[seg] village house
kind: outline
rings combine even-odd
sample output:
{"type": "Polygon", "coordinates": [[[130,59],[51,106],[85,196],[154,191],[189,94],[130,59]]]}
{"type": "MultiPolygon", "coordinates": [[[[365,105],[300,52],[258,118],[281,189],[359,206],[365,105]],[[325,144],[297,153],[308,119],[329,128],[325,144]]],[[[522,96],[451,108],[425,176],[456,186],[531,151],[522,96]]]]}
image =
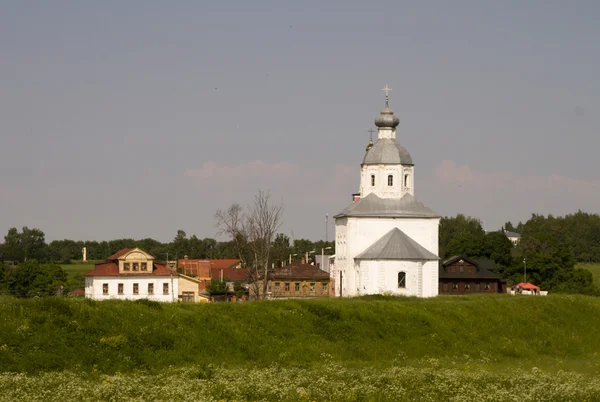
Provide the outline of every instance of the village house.
{"type": "Polygon", "coordinates": [[[489,260],[476,260],[461,255],[450,258],[442,262],[439,267],[439,294],[444,294],[459,295],[477,293],[502,293],[506,292],[506,284],[500,275],[494,272],[495,268],[495,264],[489,260]]]}
{"type": "Polygon", "coordinates": [[[125,248],[112,255],[104,262],[96,264],[94,269],[84,274],[85,280],[85,297],[97,300],[118,299],[126,300],[147,299],[163,302],[174,302],[178,300],[178,277],[177,273],[169,269],[163,264],[156,263],[151,255],[138,248],[125,248]]]}
{"type": "MultiPolygon", "coordinates": [[[[307,264],[306,260],[302,259],[280,268],[273,268],[269,273],[267,288],[267,298],[303,298],[324,297],[329,296],[330,290],[330,274],[311,264],[307,264]]],[[[263,279],[259,278],[257,285],[260,297],[263,297],[263,279]]],[[[251,285],[250,289],[251,295],[255,295],[255,291],[251,285]]]]}

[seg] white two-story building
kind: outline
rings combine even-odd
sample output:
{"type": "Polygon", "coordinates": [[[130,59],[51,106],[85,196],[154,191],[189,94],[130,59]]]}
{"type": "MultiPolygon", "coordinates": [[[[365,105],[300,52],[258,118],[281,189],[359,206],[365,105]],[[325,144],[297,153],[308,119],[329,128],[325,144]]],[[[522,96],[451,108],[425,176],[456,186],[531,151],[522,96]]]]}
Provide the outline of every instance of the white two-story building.
{"type": "Polygon", "coordinates": [[[126,248],[109,257],[106,262],[96,264],[95,269],[84,274],[85,278],[85,297],[97,300],[118,299],[127,299],[131,300],[142,299],[148,299],[163,302],[176,302],[178,298],[178,292],[179,278],[177,272],[171,270],[162,264],[155,263],[153,257],[139,248],[126,248]]]}

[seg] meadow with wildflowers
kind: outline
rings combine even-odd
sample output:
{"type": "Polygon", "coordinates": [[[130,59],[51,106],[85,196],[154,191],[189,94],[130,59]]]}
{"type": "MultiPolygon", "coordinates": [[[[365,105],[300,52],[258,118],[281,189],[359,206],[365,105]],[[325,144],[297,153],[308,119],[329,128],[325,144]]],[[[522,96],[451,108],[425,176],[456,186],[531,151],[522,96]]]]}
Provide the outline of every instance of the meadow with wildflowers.
{"type": "Polygon", "coordinates": [[[140,302],[73,300],[54,298],[21,300],[12,298],[0,299],[0,400],[266,400],[344,400],[349,401],[396,400],[600,400],[600,338],[596,334],[600,321],[600,299],[584,296],[513,297],[504,295],[420,299],[378,296],[349,299],[291,300],[191,305],[140,302]]]}

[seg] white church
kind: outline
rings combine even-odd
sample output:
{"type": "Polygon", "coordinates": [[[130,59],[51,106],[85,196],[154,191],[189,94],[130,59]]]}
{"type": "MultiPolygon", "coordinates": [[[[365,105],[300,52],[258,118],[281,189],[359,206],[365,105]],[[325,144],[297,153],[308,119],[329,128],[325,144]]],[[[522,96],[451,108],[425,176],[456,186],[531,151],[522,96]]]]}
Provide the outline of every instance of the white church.
{"type": "Polygon", "coordinates": [[[360,192],[354,195],[352,204],[335,216],[336,249],[335,262],[331,270],[331,278],[335,288],[335,295],[344,297],[373,294],[391,294],[424,297],[438,296],[439,259],[438,254],[438,236],[440,216],[417,200],[414,195],[415,184],[414,179],[415,169],[413,161],[408,151],[396,141],[396,129],[400,121],[389,108],[388,88],[386,84],[386,106],[375,119],[375,125],[379,128],[377,141],[368,145],[361,167],[360,182],[360,192]]]}

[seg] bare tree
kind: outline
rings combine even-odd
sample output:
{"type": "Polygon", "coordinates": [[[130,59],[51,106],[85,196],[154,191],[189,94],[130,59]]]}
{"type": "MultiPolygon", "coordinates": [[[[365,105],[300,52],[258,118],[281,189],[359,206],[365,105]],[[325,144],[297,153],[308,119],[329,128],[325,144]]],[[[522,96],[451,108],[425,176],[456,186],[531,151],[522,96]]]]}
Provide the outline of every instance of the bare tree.
{"type": "Polygon", "coordinates": [[[215,216],[221,234],[226,234],[230,236],[241,257],[245,246],[251,252],[252,261],[245,261],[248,267],[249,281],[254,288],[254,295],[260,295],[258,282],[258,278],[262,276],[262,296],[266,295],[268,286],[269,264],[271,260],[271,246],[282,223],[283,203],[272,204],[269,192],[259,191],[255,197],[254,202],[247,207],[245,213],[239,204],[234,204],[225,211],[218,210],[215,216]]]}
{"type": "Polygon", "coordinates": [[[245,218],[242,206],[238,204],[233,204],[226,210],[222,210],[220,209],[215,213],[216,225],[218,229],[217,235],[225,235],[231,238],[238,257],[244,267],[247,266],[246,256],[247,240],[244,230],[244,222],[245,218]]]}

